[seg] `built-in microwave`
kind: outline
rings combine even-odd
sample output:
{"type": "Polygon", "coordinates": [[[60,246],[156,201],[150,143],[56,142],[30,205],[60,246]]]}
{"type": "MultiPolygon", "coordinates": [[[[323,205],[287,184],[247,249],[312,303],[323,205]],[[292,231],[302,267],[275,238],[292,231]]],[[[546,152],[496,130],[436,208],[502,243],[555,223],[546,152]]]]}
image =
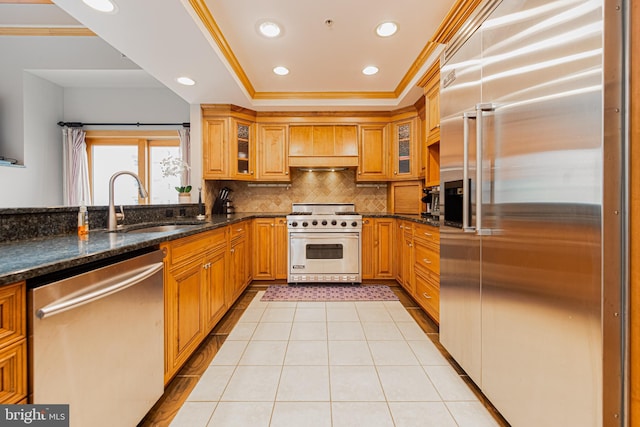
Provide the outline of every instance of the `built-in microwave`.
{"type": "MultiPolygon", "coordinates": [[[[444,185],[444,225],[458,228],[462,228],[463,216],[463,198],[465,197],[463,189],[463,181],[460,180],[445,182],[444,185]]],[[[468,208],[469,218],[471,218],[471,210],[470,195],[466,195],[468,198],[468,208]]],[[[471,186],[471,182],[469,182],[469,189],[471,186]]]]}

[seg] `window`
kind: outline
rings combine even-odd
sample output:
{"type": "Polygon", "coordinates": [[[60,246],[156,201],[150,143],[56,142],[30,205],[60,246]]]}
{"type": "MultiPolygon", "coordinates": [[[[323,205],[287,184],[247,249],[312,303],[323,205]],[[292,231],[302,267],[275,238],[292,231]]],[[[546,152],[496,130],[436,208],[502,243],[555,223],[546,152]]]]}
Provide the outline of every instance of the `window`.
{"type": "Polygon", "coordinates": [[[152,204],[170,204],[178,202],[178,194],[174,187],[179,186],[181,177],[177,176],[162,177],[160,161],[168,156],[179,158],[179,139],[176,131],[157,131],[144,133],[127,132],[87,131],[86,139],[89,163],[89,173],[94,205],[108,205],[110,177],[116,172],[124,170],[133,172],[138,175],[149,194],[147,202],[138,198],[137,184],[132,177],[125,175],[120,177],[115,181],[114,190],[114,204],[119,205],[131,205],[147,203],[152,204]]]}

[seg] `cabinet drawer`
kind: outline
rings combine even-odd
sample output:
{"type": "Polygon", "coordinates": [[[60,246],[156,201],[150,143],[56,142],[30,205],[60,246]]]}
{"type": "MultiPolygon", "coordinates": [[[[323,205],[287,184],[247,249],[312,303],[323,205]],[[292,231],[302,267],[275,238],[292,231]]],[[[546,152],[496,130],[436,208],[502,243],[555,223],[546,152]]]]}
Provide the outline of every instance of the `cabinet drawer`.
{"type": "Polygon", "coordinates": [[[26,314],[25,310],[26,304],[25,297],[26,293],[25,282],[21,282],[16,284],[8,285],[0,287],[0,348],[11,343],[26,337],[26,314]]]}
{"type": "Polygon", "coordinates": [[[27,347],[26,338],[14,344],[0,350],[0,404],[16,404],[24,399],[27,394],[27,371],[26,367],[27,359],[27,347]]]}
{"type": "Polygon", "coordinates": [[[415,224],[415,237],[427,241],[432,242],[439,245],[440,239],[440,230],[436,227],[419,224],[415,224]]]}
{"type": "Polygon", "coordinates": [[[425,244],[425,243],[417,239],[414,240],[415,252],[415,260],[416,264],[438,275],[440,274],[440,258],[439,251],[436,251],[430,243],[425,244]]]}
{"type": "Polygon", "coordinates": [[[244,221],[239,223],[230,225],[229,227],[230,231],[230,239],[232,240],[243,237],[246,237],[247,233],[247,230],[249,226],[249,222],[248,221],[244,221]]]}
{"type": "Polygon", "coordinates": [[[436,281],[437,279],[427,272],[417,268],[415,276],[415,284],[416,288],[415,295],[415,299],[426,312],[437,322],[439,322],[439,287],[436,281]]]}
{"type": "Polygon", "coordinates": [[[226,231],[223,227],[222,229],[202,233],[176,240],[169,243],[164,247],[168,249],[168,257],[169,265],[175,265],[190,261],[198,254],[216,248],[216,246],[226,246],[226,240],[225,235],[226,231]]]}

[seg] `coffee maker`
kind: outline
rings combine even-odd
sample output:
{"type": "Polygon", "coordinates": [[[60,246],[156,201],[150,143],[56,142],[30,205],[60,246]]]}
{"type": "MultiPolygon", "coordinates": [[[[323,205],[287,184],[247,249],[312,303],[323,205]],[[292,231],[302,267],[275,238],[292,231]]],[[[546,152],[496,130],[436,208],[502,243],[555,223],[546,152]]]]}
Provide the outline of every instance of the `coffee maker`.
{"type": "Polygon", "coordinates": [[[426,210],[421,213],[422,217],[439,220],[440,214],[439,204],[440,204],[440,186],[434,186],[430,187],[423,188],[424,195],[422,201],[426,206],[426,210]]]}

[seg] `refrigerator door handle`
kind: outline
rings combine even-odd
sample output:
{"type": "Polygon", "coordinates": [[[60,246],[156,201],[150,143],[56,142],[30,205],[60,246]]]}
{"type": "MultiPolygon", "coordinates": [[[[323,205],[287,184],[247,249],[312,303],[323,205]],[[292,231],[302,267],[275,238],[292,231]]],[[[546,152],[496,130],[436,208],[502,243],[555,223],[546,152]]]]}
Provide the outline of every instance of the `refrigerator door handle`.
{"type": "Polygon", "coordinates": [[[482,200],[483,178],[483,148],[484,144],[483,131],[483,112],[494,111],[495,109],[495,105],[491,103],[480,103],[476,105],[476,117],[477,121],[476,130],[476,196],[476,225],[475,230],[477,235],[491,235],[491,229],[482,229],[482,200]]]}
{"type": "Polygon", "coordinates": [[[470,233],[476,231],[475,227],[470,226],[469,207],[470,200],[469,195],[470,188],[469,183],[469,119],[476,119],[476,112],[467,112],[463,114],[463,189],[462,226],[463,232],[470,233]]]}

